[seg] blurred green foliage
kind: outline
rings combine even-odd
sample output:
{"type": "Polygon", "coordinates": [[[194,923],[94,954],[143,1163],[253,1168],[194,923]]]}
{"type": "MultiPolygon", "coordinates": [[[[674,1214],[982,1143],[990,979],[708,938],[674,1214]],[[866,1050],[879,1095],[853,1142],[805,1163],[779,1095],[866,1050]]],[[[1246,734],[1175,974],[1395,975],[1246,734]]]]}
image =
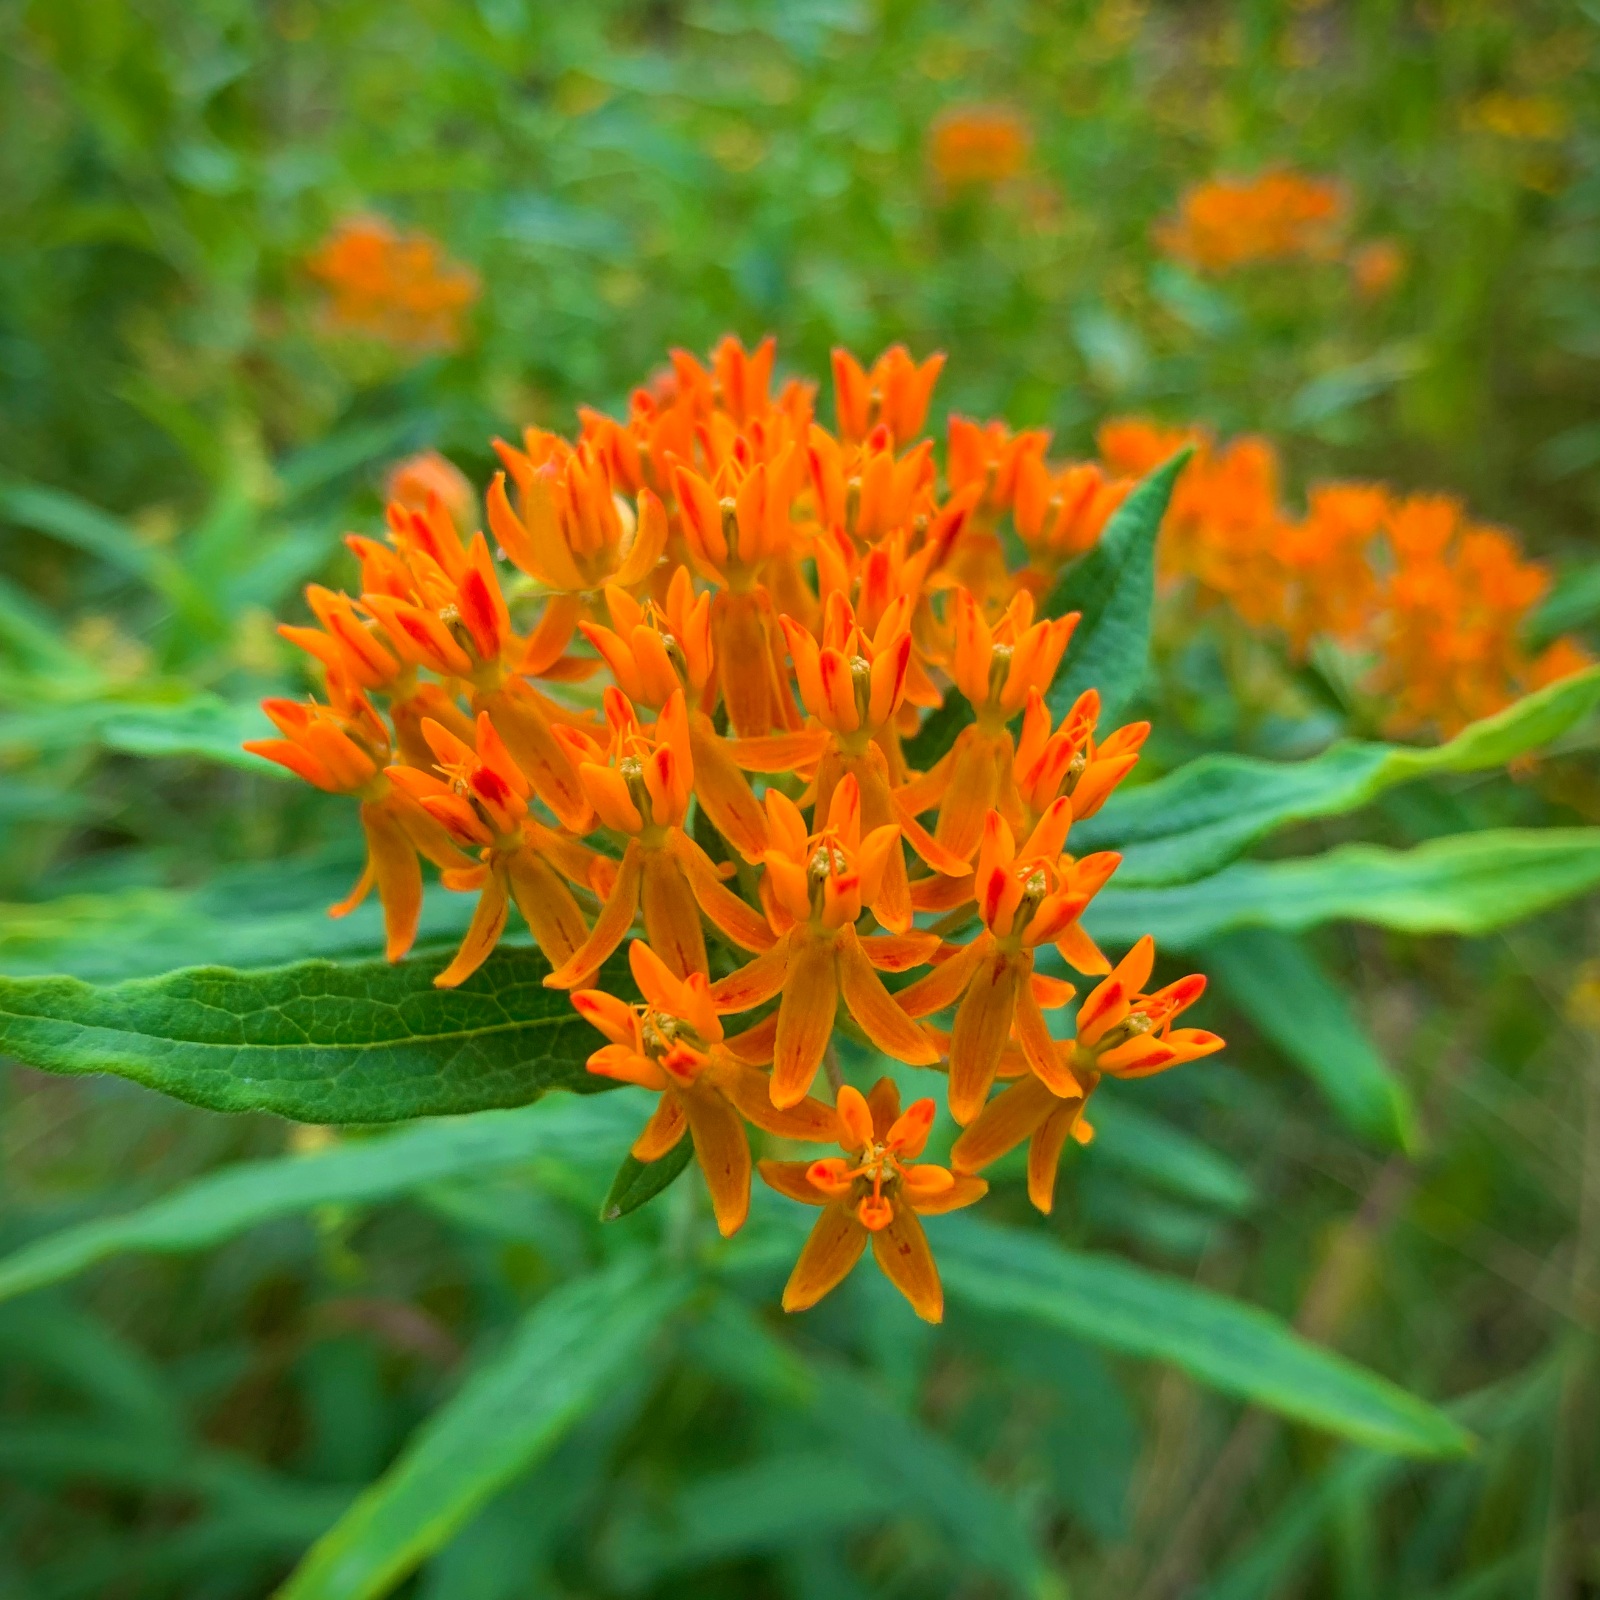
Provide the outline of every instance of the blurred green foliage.
{"type": "MultiPolygon", "coordinates": [[[[833,343],[950,352],[938,406],[1051,426],[1069,452],[1118,411],[1270,433],[1295,474],[1367,476],[1462,494],[1572,574],[1560,627],[1593,617],[1592,521],[1600,502],[1600,9],[1552,0],[1179,4],[799,0],[620,3],[19,0],[0,12],[0,972],[115,980],[218,959],[244,967],[373,951],[376,920],[322,917],[354,872],[347,812],[239,755],[260,692],[295,681],[270,627],[308,577],[339,573],[338,530],[375,523],[383,467],[410,448],[437,444],[481,481],[491,435],[532,422],[567,428],[579,400],[614,411],[669,347],[776,331],[785,367],[821,373],[833,343]],[[1340,179],[1353,197],[1352,239],[1396,241],[1405,269],[1389,295],[1363,299],[1344,259],[1202,277],[1156,253],[1150,233],[1191,181],[1282,163],[1340,179]],[[331,332],[304,261],[338,219],[365,210],[435,234],[485,285],[458,351],[422,356],[331,332]],[[998,185],[950,192],[928,165],[927,130],[945,108],[1009,106],[1033,133],[1023,170],[998,185]]],[[[594,1219],[638,1116],[617,1096],[414,1129],[286,1158],[282,1123],[186,1108],[124,1083],[8,1070],[0,1097],[0,1243],[18,1251],[0,1317],[0,1587],[23,1597],[264,1595],[354,1503],[292,1593],[362,1594],[388,1573],[428,1600],[577,1596],[1230,1596],[1576,1596],[1600,1586],[1600,1031],[1581,969],[1594,926],[1582,903],[1501,929],[1590,879],[1600,819],[1590,733],[1570,718],[1530,779],[1366,749],[1316,759],[1359,767],[1345,800],[1138,832],[1137,797],[1113,836],[1188,868],[1139,880],[1222,991],[1207,1003],[1229,1053],[1110,1101],[1096,1143],[1069,1162],[1051,1230],[1028,1229],[1020,1184],[1002,1179],[994,1209],[1022,1244],[1067,1243],[1056,1278],[986,1279],[1002,1247],[951,1232],[951,1320],[933,1334],[867,1271],[796,1326],[773,1310],[795,1239],[775,1208],[719,1255],[694,1176],[607,1228],[594,1219]],[[1481,1442],[1469,1461],[1427,1463],[1332,1439],[1220,1295],[1251,1302],[1421,1395],[1443,1399],[1481,1442]],[[1238,875],[1279,884],[1271,928],[1215,920],[1238,875]],[[1518,829],[1526,903],[1508,901],[1500,829],[1518,829]],[[1285,824],[1264,848],[1311,863],[1225,863],[1285,824]],[[356,1498],[389,1468],[390,1502],[356,1498]]],[[[1154,690],[1174,753],[1224,746],[1232,782],[1259,756],[1310,755],[1340,729],[1329,712],[1241,735],[1213,640],[1172,652],[1154,690]]],[[[447,902],[424,938],[460,927],[447,902]]]]}

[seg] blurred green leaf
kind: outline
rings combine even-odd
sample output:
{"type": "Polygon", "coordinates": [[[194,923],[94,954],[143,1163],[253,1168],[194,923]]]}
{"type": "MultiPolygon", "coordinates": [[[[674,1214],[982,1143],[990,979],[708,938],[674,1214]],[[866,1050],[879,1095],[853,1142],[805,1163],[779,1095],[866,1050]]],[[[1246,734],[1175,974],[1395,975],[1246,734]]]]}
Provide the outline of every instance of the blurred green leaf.
{"type": "Polygon", "coordinates": [[[1415,1139],[1415,1110],[1406,1087],[1388,1068],[1358,1022],[1339,987],[1328,978],[1295,938],[1267,928],[1240,928],[1205,945],[1205,967],[1256,1026],[1291,1062],[1306,1072],[1347,1125],[1362,1136],[1391,1147],[1410,1149],[1415,1139]]]}
{"type": "Polygon", "coordinates": [[[1153,929],[1167,947],[1191,951],[1236,928],[1267,927],[1296,932],[1328,921],[1359,921],[1416,933],[1480,934],[1508,925],[1587,892],[1600,881],[1600,828],[1505,829],[1437,838],[1407,851],[1353,843],[1313,857],[1264,863],[1242,861],[1197,882],[1161,888],[1107,888],[1092,903],[1084,919],[1097,939],[1126,945],[1153,929]]]}
{"type": "MultiPolygon", "coordinates": [[[[550,967],[536,950],[503,946],[458,990],[437,990],[431,980],[444,961],[415,958],[401,963],[313,961],[254,973],[206,967],[100,988],[70,978],[0,979],[0,1051],[39,1070],[70,1074],[111,1072],[198,1105],[226,1111],[266,1110],[295,1120],[326,1123],[376,1123],[518,1105],[553,1087],[591,1092],[603,1086],[583,1068],[596,1036],[573,1010],[567,993],[542,986],[550,967]]],[[[615,959],[599,982],[627,993],[626,978],[615,959]]]]}
{"type": "Polygon", "coordinates": [[[1543,648],[1562,634],[1590,626],[1600,617],[1600,564],[1586,564],[1564,574],[1550,593],[1528,619],[1524,629],[1526,645],[1533,649],[1543,648]]]}
{"type": "Polygon", "coordinates": [[[693,1141],[685,1134],[667,1154],[650,1163],[639,1162],[630,1152],[624,1156],[600,1209],[600,1218],[602,1222],[614,1221],[638,1209],[652,1200],[674,1182],[689,1165],[693,1154],[693,1141]]]}
{"type": "Polygon", "coordinates": [[[1042,1232],[1004,1229],[967,1218],[952,1218],[942,1227],[934,1244],[948,1292],[977,1309],[1033,1318],[1100,1345],[1174,1363],[1208,1385],[1296,1419],[1387,1451],[1422,1456],[1456,1455],[1470,1448],[1470,1435],[1436,1408],[1333,1352],[1312,1344],[1266,1312],[1174,1278],[1165,1278],[1115,1258],[1068,1251],[1042,1232]]]}
{"type": "Polygon", "coordinates": [[[1244,1214],[1258,1199],[1253,1181],[1236,1163],[1170,1123],[1131,1104],[1128,1097],[1102,1093],[1094,1099],[1092,1121],[1097,1134],[1092,1149],[1095,1156],[1169,1192],[1231,1214],[1244,1214]]]}
{"type": "Polygon", "coordinates": [[[274,736],[274,729],[256,702],[228,702],[210,694],[193,694],[172,703],[124,706],[108,705],[106,717],[99,730],[100,740],[110,749],[147,757],[194,757],[277,778],[288,777],[287,770],[241,748],[244,740],[274,736]]]}
{"type": "Polygon", "coordinates": [[[1143,479],[1114,514],[1095,546],[1062,576],[1041,607],[1041,614],[1054,617],[1076,610],[1081,616],[1047,697],[1053,716],[1060,718],[1085,689],[1093,687],[1100,693],[1102,722],[1112,724],[1141,689],[1148,662],[1151,610],[1154,599],[1156,540],[1176,481],[1193,452],[1188,446],[1143,479]]]}
{"type": "Polygon", "coordinates": [[[1099,814],[1073,827],[1076,849],[1119,848],[1124,858],[1115,882],[1120,887],[1182,883],[1218,869],[1259,838],[1288,823],[1344,814],[1366,805],[1391,787],[1428,776],[1495,769],[1559,737],[1600,704],[1600,667],[1594,667],[1557,682],[1472,725],[1443,746],[1421,748],[1343,741],[1308,761],[1285,763],[1228,754],[1205,755],[1153,783],[1117,792],[1099,814]]]}
{"type": "MultiPolygon", "coordinates": [[[[12,976],[66,974],[99,982],[169,973],[173,969],[210,963],[246,968],[279,964],[304,956],[347,957],[381,952],[384,944],[381,909],[375,896],[343,918],[330,917],[326,906],[345,897],[360,871],[360,856],[339,849],[323,860],[294,860],[223,868],[199,888],[138,887],[68,895],[47,901],[0,903],[0,970],[12,976]]],[[[426,895],[419,932],[419,951],[460,937],[471,914],[475,897],[434,891],[426,895]]]]}
{"type": "Polygon", "coordinates": [[[396,1462],[313,1547],[279,1593],[283,1600],[363,1600],[385,1593],[426,1557],[439,1549],[495,1492],[542,1457],[610,1390],[635,1374],[657,1333],[684,1297],[684,1281],[662,1274],[655,1262],[631,1260],[557,1289],[527,1315],[506,1348],[472,1375],[459,1392],[419,1427],[396,1462]]]}
{"type": "MultiPolygon", "coordinates": [[[[520,1167],[549,1155],[584,1154],[625,1144],[641,1120],[640,1096],[624,1090],[598,1097],[549,1097],[529,1106],[424,1124],[382,1136],[343,1143],[313,1154],[239,1164],[202,1178],[133,1211],[87,1222],[36,1241],[0,1259],[0,1301],[70,1277],[111,1256],[127,1252],[180,1253],[206,1249],[273,1218],[305,1212],[322,1205],[371,1205],[453,1177],[474,1177],[520,1167]]],[[[11,1337],[12,1323],[0,1318],[0,1347],[11,1337]]]]}

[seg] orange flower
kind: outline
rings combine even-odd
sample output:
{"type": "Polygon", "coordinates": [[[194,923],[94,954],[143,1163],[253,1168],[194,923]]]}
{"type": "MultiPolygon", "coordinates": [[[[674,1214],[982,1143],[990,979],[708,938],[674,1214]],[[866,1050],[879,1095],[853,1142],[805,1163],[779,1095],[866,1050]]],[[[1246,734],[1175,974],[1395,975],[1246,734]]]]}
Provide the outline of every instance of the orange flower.
{"type": "Polygon", "coordinates": [[[939,805],[934,836],[938,845],[951,856],[969,861],[981,838],[986,814],[1004,799],[1005,809],[1016,810],[1006,792],[1015,758],[1014,740],[1006,723],[1024,706],[1031,691],[1049,688],[1079,617],[1077,613],[1033,623],[1033,598],[1025,589],[1018,592],[992,628],[966,589],[956,590],[952,676],[975,712],[975,724],[963,729],[948,752],[928,773],[899,790],[898,805],[915,816],[939,805]]]}
{"type": "Polygon", "coordinates": [[[1102,1076],[1142,1078],[1221,1050],[1224,1040],[1202,1029],[1172,1029],[1173,1020],[1201,997],[1206,980],[1194,974],[1151,994],[1144,993],[1154,962],[1154,940],[1145,935],[1079,1007],[1076,1039],[1055,1045],[1057,1069],[1053,1076],[1026,1075],[991,1101],[955,1143],[951,1161],[958,1171],[977,1172],[1026,1139],[1030,1140],[1028,1179],[1030,1197],[1041,1212],[1050,1212],[1060,1153],[1069,1134],[1086,1144],[1093,1132],[1081,1115],[1102,1076]]]}
{"type": "Polygon", "coordinates": [[[1050,583],[1061,566],[1094,547],[1109,520],[1134,487],[1133,479],[1109,478],[1096,463],[1073,463],[1053,473],[1046,465],[1041,454],[1028,453],[1019,458],[1016,469],[1014,519],[1017,533],[1029,550],[1032,570],[1037,572],[1041,590],[1050,583]]]}
{"type": "Polygon", "coordinates": [[[531,785],[509,753],[487,712],[477,718],[475,748],[430,719],[421,725],[442,778],[414,767],[390,766],[386,775],[450,833],[455,842],[477,852],[481,863],[447,870],[443,880],[449,889],[480,891],[477,909],[455,958],[434,980],[438,987],[457,987],[487,959],[503,931],[513,897],[543,953],[555,965],[566,962],[584,941],[585,927],[581,913],[560,872],[586,882],[598,857],[543,827],[527,810],[531,785]]]}
{"type": "Polygon", "coordinates": [[[529,428],[521,451],[499,439],[494,443],[506,469],[494,476],[487,498],[489,525],[509,559],[550,593],[542,617],[516,668],[533,676],[549,675],[570,641],[587,596],[611,584],[634,591],[650,577],[666,548],[669,525],[660,499],[648,489],[639,489],[636,512],[632,512],[615,496],[606,457],[586,441],[574,449],[556,436],[529,428]],[[508,471],[516,487],[520,512],[514,510],[504,484],[508,471]]]}
{"type": "Polygon", "coordinates": [[[1110,966],[1077,919],[1121,861],[1115,853],[1099,853],[1076,860],[1061,853],[1072,818],[1071,801],[1063,796],[1051,805],[1018,852],[1013,834],[998,812],[989,812],[973,884],[978,914],[985,931],[928,975],[898,993],[897,1002],[912,1017],[930,1016],[959,1000],[950,1046],[949,1108],[957,1123],[968,1124],[981,1112],[1013,1030],[1031,1071],[1061,1088],[1067,1087],[1042,1010],[1064,1005],[1076,992],[1069,983],[1034,972],[1035,951],[1040,944],[1054,943],[1065,961],[1082,973],[1106,972],[1110,966]]]}
{"type": "Polygon", "coordinates": [[[307,262],[309,270],[329,291],[328,319],[336,330],[363,334],[405,347],[450,348],[460,343],[462,318],[479,294],[478,276],[468,268],[450,261],[437,241],[422,232],[400,234],[382,217],[352,217],[341,222],[307,262]]]}
{"type": "Polygon", "coordinates": [[[792,1199],[823,1208],[784,1290],[785,1311],[807,1310],[845,1278],[861,1256],[870,1236],[877,1264],[925,1322],[942,1321],[943,1295],[937,1269],[918,1215],[941,1214],[974,1203],[987,1192],[987,1183],[971,1175],[916,1161],[923,1151],[937,1110],[932,1099],[918,1100],[901,1114],[897,1087],[890,1078],[881,1078],[866,1098],[848,1084],[838,1090],[839,1141],[848,1156],[810,1162],[761,1161],[760,1174],[769,1186],[792,1199]]]}
{"type": "Polygon", "coordinates": [[[896,344],[879,356],[870,369],[864,369],[852,354],[837,346],[831,354],[840,441],[848,445],[861,443],[879,425],[887,428],[890,445],[901,449],[922,431],[934,387],[946,359],[943,353],[936,353],[917,365],[904,345],[896,344]]]}
{"type": "Polygon", "coordinates": [[[392,466],[385,478],[385,497],[416,511],[425,511],[436,498],[463,534],[476,518],[476,497],[468,479],[455,465],[437,451],[426,450],[404,458],[392,466]]]}
{"type": "Polygon", "coordinates": [[[1285,171],[1273,171],[1248,179],[1217,179],[1192,187],[1181,199],[1178,217],[1156,227],[1156,241],[1162,250],[1204,271],[1221,272],[1256,262],[1328,256],[1335,250],[1348,206],[1338,184],[1285,171]]]}
{"type": "Polygon", "coordinates": [[[660,1093],[660,1104],[631,1149],[636,1160],[649,1163],[663,1158],[688,1130],[711,1196],[719,1231],[726,1238],[743,1226],[749,1207],[751,1160],[744,1120],[780,1138],[825,1143],[838,1137],[838,1120],[833,1108],[810,1097],[783,1111],[772,1105],[766,1074],[739,1056],[739,1040],[727,1041],[704,975],[696,971],[681,979],[642,941],[634,940],[629,949],[630,968],[645,1004],[632,1006],[601,990],[580,990],[571,995],[574,1008],[611,1041],[588,1057],[589,1072],[660,1093]]]}
{"type": "Polygon", "coordinates": [[[1350,254],[1349,265],[1352,282],[1359,297],[1368,301],[1381,300],[1396,287],[1406,270],[1407,260],[1403,247],[1394,239],[1375,239],[1358,247],[1350,254]]]}
{"type": "Polygon", "coordinates": [[[828,1046],[841,998],[852,1019],[881,1051],[912,1065],[932,1065],[938,1052],[888,993],[874,970],[903,971],[926,960],[939,943],[936,935],[913,932],[863,937],[855,929],[864,908],[880,902],[889,852],[898,848],[899,830],[893,823],[875,828],[863,839],[859,787],[852,775],[835,785],[825,827],[809,835],[799,808],[776,788],[765,794],[771,845],[765,856],[761,896],[778,943],[743,968],[711,987],[719,1011],[742,1013],[782,993],[777,1013],[772,1099],[779,1108],[794,1105],[808,1092],[828,1046]]]}
{"type": "Polygon", "coordinates": [[[937,118],[929,133],[929,159],[938,178],[949,187],[1000,184],[1021,170],[1030,146],[1028,127],[1018,113],[1002,107],[965,106],[953,108],[937,118]]]}
{"type": "Polygon", "coordinates": [[[763,951],[774,943],[764,917],[722,885],[716,866],[683,829],[695,779],[683,691],[674,691],[652,729],[642,729],[633,706],[617,688],[606,689],[605,712],[611,738],[604,746],[576,727],[557,730],[572,759],[589,802],[601,823],[629,840],[597,920],[586,941],[544,980],[548,987],[569,987],[586,979],[622,942],[641,907],[650,941],[676,976],[708,971],[701,921],[702,911],[725,937],[745,951],[763,951]]]}
{"type": "Polygon", "coordinates": [[[283,738],[247,741],[243,748],[281,765],[325,792],[348,794],[358,799],[367,853],[364,869],[350,895],[330,908],[329,916],[342,917],[357,908],[376,885],[384,914],[387,959],[398,962],[409,950],[415,939],[424,895],[418,851],[443,870],[471,865],[452,844],[446,831],[389,781],[382,769],[389,757],[389,732],[365,696],[330,674],[329,683],[337,704],[331,706],[268,698],[262,705],[283,738]]]}

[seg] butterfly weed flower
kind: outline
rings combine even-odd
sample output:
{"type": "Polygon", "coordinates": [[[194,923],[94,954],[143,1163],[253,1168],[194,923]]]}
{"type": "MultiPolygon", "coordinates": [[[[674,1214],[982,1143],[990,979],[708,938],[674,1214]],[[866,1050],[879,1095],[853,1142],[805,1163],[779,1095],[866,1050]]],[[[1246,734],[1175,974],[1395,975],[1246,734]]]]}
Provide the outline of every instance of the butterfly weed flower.
{"type": "Polygon", "coordinates": [[[1093,1133],[1082,1114],[1102,1077],[1133,1078],[1149,1076],[1222,1049],[1223,1039],[1202,1029],[1171,1027],[1175,1018],[1195,1003],[1205,989],[1205,978],[1193,974],[1152,993],[1145,993],[1154,964],[1154,941],[1145,935],[1085,999],[1077,1015],[1075,1039],[1051,1044],[1055,1058],[1051,1073],[1029,1072],[986,1104],[980,1116],[958,1137],[951,1156],[956,1170],[976,1173],[1025,1140],[1029,1141],[1028,1182],[1030,1197],[1040,1212],[1052,1210],[1058,1160],[1069,1135],[1086,1144],[1093,1133]]]}
{"type": "Polygon", "coordinates": [[[332,330],[372,337],[397,346],[421,350],[454,348],[461,341],[463,319],[481,291],[478,277],[471,269],[449,259],[440,243],[422,231],[402,233],[381,217],[359,216],[343,219],[308,259],[307,268],[328,292],[327,319],[332,330]]]}
{"type": "Polygon", "coordinates": [[[628,962],[644,1004],[629,1004],[602,990],[575,991],[572,1005],[610,1041],[588,1057],[588,1071],[660,1094],[657,1109],[631,1149],[635,1159],[649,1163],[665,1157],[688,1131],[710,1193],[719,1230],[726,1238],[738,1230],[748,1214],[752,1161],[744,1122],[780,1138],[805,1142],[833,1142],[839,1125],[834,1108],[809,1096],[782,1110],[772,1105],[767,1074],[739,1056],[739,1039],[727,1040],[705,976],[697,971],[682,979],[644,941],[631,943],[628,962]]]}
{"type": "Polygon", "coordinates": [[[975,1203],[988,1191],[985,1180],[917,1160],[924,1150],[938,1108],[932,1098],[919,1099],[902,1113],[896,1083],[882,1077],[867,1097],[847,1084],[838,1093],[839,1142],[846,1154],[809,1163],[766,1160],[759,1165],[763,1180],[782,1195],[822,1209],[785,1288],[782,1300],[786,1311],[806,1310],[845,1279],[870,1241],[880,1268],[925,1322],[942,1321],[944,1294],[920,1216],[945,1213],[975,1203]]]}
{"type": "MultiPolygon", "coordinates": [[[[576,1010],[600,1031],[588,1070],[660,1096],[632,1152],[649,1163],[691,1138],[724,1235],[740,1226],[749,1205],[751,1127],[775,1139],[841,1142],[843,1157],[762,1166],[772,1186],[823,1211],[784,1299],[795,1310],[826,1294],[873,1242],[875,1258],[923,1317],[938,1318],[942,1293],[919,1218],[979,1199],[983,1179],[920,1161],[936,1101],[902,1110],[888,1080],[860,1096],[829,1055],[838,1035],[928,1073],[973,1141],[1039,1113],[1029,1138],[1102,1076],[1134,1076],[1199,1052],[1193,1031],[1169,1027],[1189,989],[1143,993],[1149,969],[1112,968],[1080,921],[1118,857],[1069,853],[1071,822],[1094,814],[1139,760],[1146,724],[1102,730],[1099,695],[1089,689],[1056,718],[1048,698],[1077,618],[1050,614],[1050,576],[1092,546],[1125,488],[1116,475],[1047,465],[1048,434],[953,419],[944,452],[922,435],[942,360],[894,348],[869,363],[836,353],[832,427],[816,416],[817,386],[777,375],[775,345],[727,338],[704,360],[683,351],[632,395],[621,420],[584,410],[576,440],[535,429],[497,447],[501,464],[480,505],[432,461],[397,472],[382,534],[347,536],[360,577],[349,592],[311,585],[307,619],[283,627],[323,685],[317,700],[267,703],[281,737],[253,746],[312,784],[356,803],[368,845],[359,895],[378,888],[391,959],[410,948],[430,863],[445,888],[477,897],[463,941],[434,982],[475,985],[517,909],[576,1010]],[[1052,1036],[1046,1015],[1074,998],[1072,984],[1035,966],[1044,946],[1096,980],[1070,1049],[1052,1036]],[[928,719],[956,697],[972,716],[945,751],[913,759],[928,719]],[[595,974],[627,942],[632,984],[595,987],[595,974]]],[[[1479,544],[1480,587],[1493,580],[1494,551],[1479,544]]]]}

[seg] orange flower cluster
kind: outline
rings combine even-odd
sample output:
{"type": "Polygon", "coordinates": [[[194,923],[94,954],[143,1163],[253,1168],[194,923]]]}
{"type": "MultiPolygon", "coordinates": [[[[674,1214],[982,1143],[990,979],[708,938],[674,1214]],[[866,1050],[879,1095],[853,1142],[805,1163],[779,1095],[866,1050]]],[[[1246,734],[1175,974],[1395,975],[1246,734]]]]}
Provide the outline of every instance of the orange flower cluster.
{"type": "Polygon", "coordinates": [[[343,912],[376,886],[394,960],[413,942],[428,859],[448,889],[478,896],[469,931],[436,983],[459,985],[490,955],[515,904],[576,1008],[605,1036],[588,1069],[660,1095],[632,1153],[648,1163],[690,1138],[724,1235],[744,1222],[753,1167],[746,1125],[785,1140],[838,1143],[842,1157],[760,1164],[771,1187],[823,1209],[784,1295],[791,1309],[813,1304],[848,1272],[870,1240],[881,1267],[925,1319],[941,1316],[940,1282],[918,1217],[971,1203],[986,1191],[979,1169],[1028,1138],[1032,1197],[1048,1210],[1056,1161],[1101,1076],[1142,1076],[1221,1048],[1215,1035],[1171,1024],[1205,987],[1198,976],[1150,993],[1148,939],[1113,969],[1079,921],[1119,857],[1068,852],[1072,822],[1093,814],[1137,762],[1146,724],[1102,732],[1093,689],[1057,712],[1048,696],[1078,618],[1040,613],[1051,573],[1090,546],[1127,488],[1092,466],[1048,467],[1045,436],[953,419],[942,471],[923,427],[941,356],[919,364],[897,346],[869,366],[835,353],[833,430],[816,422],[813,385],[775,382],[772,340],[749,352],[730,337],[704,363],[681,351],[620,421],[586,410],[576,442],[536,429],[496,446],[503,464],[484,497],[489,533],[462,534],[451,515],[473,505],[436,461],[412,466],[388,512],[388,541],[348,536],[361,573],[355,596],[309,587],[313,625],[282,628],[323,669],[324,699],[265,703],[282,736],[249,747],[360,806],[369,864],[343,912]],[[864,1097],[839,1079],[836,1031],[910,1066],[947,1071],[949,1112],[968,1129],[949,1168],[921,1162],[936,1104],[924,1097],[903,1111],[888,1079],[864,1097]],[[972,715],[947,752],[917,771],[904,742],[952,694],[972,715]],[[1079,1011],[1075,1039],[1059,1038],[1047,1019],[1075,997],[1060,964],[1099,980],[1079,1011]],[[627,941],[637,1001],[595,986],[602,965],[627,941]],[[1009,570],[998,529],[1009,515],[1030,560],[1009,570]],[[504,562],[523,575],[509,599],[504,562]]]}
{"type": "Polygon", "coordinates": [[[1347,210],[1345,196],[1337,183],[1277,169],[1246,179],[1218,178],[1195,186],[1182,195],[1177,216],[1157,225],[1156,244],[1165,253],[1203,271],[1221,273],[1252,263],[1307,257],[1327,257],[1336,253],[1347,210]]]}
{"type": "Polygon", "coordinates": [[[471,269],[449,259],[437,241],[423,232],[399,233],[382,217],[359,216],[343,220],[308,260],[308,270],[329,291],[328,318],[334,329],[368,336],[407,348],[452,348],[460,342],[463,316],[480,294],[479,278],[471,269]]]}
{"type": "Polygon", "coordinates": [[[1522,625],[1550,585],[1544,568],[1523,558],[1515,539],[1504,530],[1471,522],[1460,503],[1444,496],[1397,496],[1378,484],[1330,483],[1311,487],[1301,517],[1283,509],[1277,454],[1265,440],[1246,436],[1219,447],[1204,434],[1129,419],[1106,424],[1099,439],[1102,458],[1116,472],[1142,473],[1189,441],[1197,451],[1175,487],[1163,531],[1160,562],[1167,583],[1190,582],[1204,601],[1225,603],[1252,627],[1281,633],[1293,658],[1303,659],[1317,640],[1327,640],[1371,665],[1366,685],[1382,706],[1385,727],[1400,734],[1431,730],[1445,736],[1588,664],[1576,642],[1562,638],[1534,656],[1521,643],[1522,625]]]}
{"type": "Polygon", "coordinates": [[[951,188],[992,185],[1003,183],[1021,170],[1030,148],[1029,129],[1018,113],[1002,107],[960,106],[945,113],[933,123],[928,136],[928,160],[940,181],[951,188]]]}

